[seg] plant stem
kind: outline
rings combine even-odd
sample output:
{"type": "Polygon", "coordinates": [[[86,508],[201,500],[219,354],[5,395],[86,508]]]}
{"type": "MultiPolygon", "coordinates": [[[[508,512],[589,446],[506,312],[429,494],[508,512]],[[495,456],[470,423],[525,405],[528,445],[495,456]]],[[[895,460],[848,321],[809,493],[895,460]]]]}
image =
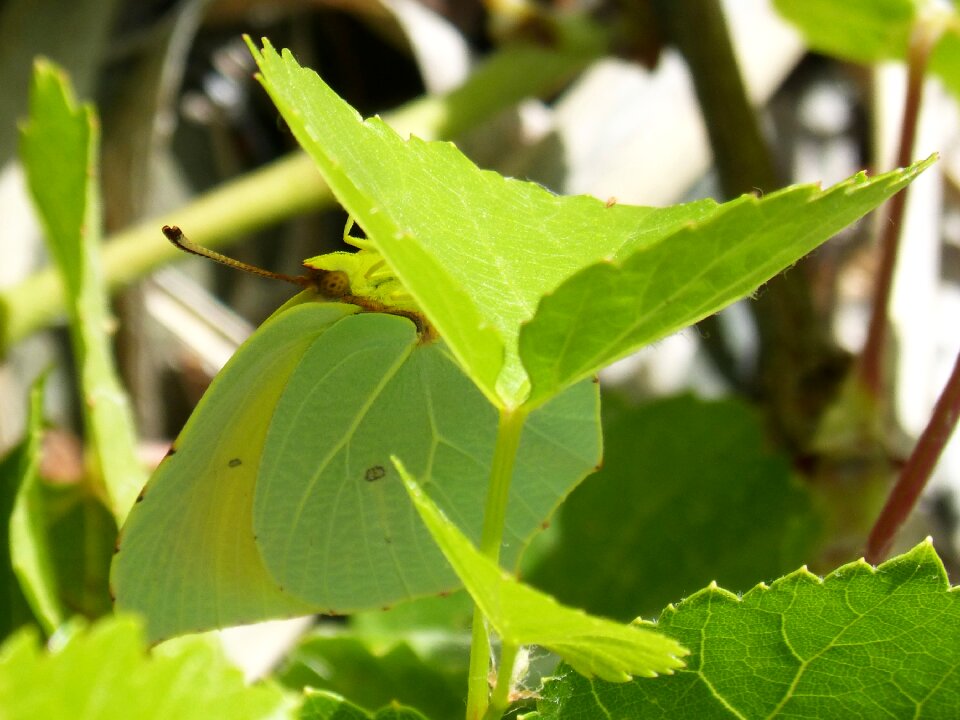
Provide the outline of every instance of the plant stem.
{"type": "Polygon", "coordinates": [[[510,693],[515,662],[520,646],[503,644],[501,648],[496,682],[484,720],[499,720],[510,705],[510,693]]]}
{"type": "Polygon", "coordinates": [[[960,355],[959,353],[953,370],[935,406],[928,424],[921,435],[912,453],[903,468],[898,479],[869,536],[865,557],[868,562],[875,564],[885,559],[896,534],[916,504],[960,418],[960,355]]]}
{"type": "MultiPolygon", "coordinates": [[[[498,563],[502,541],[514,463],[527,413],[525,408],[511,410],[501,409],[485,508],[479,548],[483,555],[498,563]]],[[[489,704],[489,692],[488,675],[490,659],[490,643],[483,614],[476,606],[474,610],[468,680],[467,720],[479,720],[486,717],[489,704]]]]}
{"type": "MultiPolygon", "coordinates": [[[[882,227],[880,242],[880,263],[875,287],[867,338],[858,360],[858,370],[863,384],[876,400],[883,397],[885,388],[885,357],[888,333],[888,309],[900,242],[907,193],[906,188],[889,199],[888,216],[882,227]]],[[[907,85],[896,162],[897,167],[906,167],[911,162],[923,92],[925,72],[931,52],[942,32],[941,24],[925,21],[921,17],[912,33],[907,58],[907,85]]]]}
{"type": "Polygon", "coordinates": [[[717,0],[686,0],[680,3],[669,0],[656,0],[653,5],[659,23],[669,38],[682,53],[690,71],[709,137],[716,167],[725,196],[731,198],[754,191],[770,191],[780,186],[771,154],[748,96],[736,58],[721,2],[717,0]]]}

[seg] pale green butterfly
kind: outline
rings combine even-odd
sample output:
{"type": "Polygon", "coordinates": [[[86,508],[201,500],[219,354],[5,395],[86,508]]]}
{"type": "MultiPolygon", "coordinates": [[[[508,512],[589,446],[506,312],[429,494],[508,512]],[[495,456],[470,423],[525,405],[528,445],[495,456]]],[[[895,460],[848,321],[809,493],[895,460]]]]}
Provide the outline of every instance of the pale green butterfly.
{"type": "MultiPolygon", "coordinates": [[[[383,607],[408,598],[451,590],[460,584],[415,512],[389,459],[397,455],[447,515],[476,541],[479,535],[497,422],[496,411],[462,371],[418,308],[367,241],[348,237],[360,252],[328,254],[306,261],[308,276],[284,276],[250,267],[189,243],[177,228],[163,228],[169,239],[184,249],[260,274],[293,282],[307,288],[280,309],[247,340],[213,382],[137,501],[122,530],[110,578],[118,609],[143,613],[151,639],[272,618],[319,612],[340,613],[383,607]]],[[[532,414],[526,425],[516,463],[501,558],[506,565],[515,565],[523,548],[570,490],[600,462],[598,386],[588,381],[575,386],[532,414]]]]}

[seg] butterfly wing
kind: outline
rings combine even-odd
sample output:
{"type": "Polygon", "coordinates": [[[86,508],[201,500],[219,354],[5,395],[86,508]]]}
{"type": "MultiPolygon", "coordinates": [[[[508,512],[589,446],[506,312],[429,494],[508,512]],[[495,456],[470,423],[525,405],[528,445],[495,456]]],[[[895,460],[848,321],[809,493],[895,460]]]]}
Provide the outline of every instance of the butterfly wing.
{"type": "Polygon", "coordinates": [[[265,569],[253,539],[253,499],[260,457],[267,430],[287,381],[310,346],[334,324],[358,311],[356,307],[340,304],[305,303],[273,317],[245,343],[215,379],[164,460],[152,476],[124,525],[112,566],[111,581],[117,609],[139,612],[147,618],[149,638],[155,640],[181,633],[250,622],[271,617],[294,616],[315,612],[315,608],[283,591],[265,569]]]}

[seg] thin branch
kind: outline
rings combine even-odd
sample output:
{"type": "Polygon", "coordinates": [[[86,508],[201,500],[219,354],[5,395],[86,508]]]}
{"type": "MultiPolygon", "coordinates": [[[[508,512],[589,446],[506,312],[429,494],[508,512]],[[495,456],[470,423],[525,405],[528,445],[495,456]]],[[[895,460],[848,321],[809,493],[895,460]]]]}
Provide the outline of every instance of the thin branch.
{"type": "MultiPolygon", "coordinates": [[[[902,228],[907,192],[905,188],[889,200],[889,214],[881,232],[880,247],[880,265],[875,287],[867,338],[858,361],[858,369],[864,385],[874,398],[883,398],[885,387],[885,354],[889,329],[888,312],[894,273],[901,243],[902,228]]],[[[911,163],[924,87],[925,73],[931,52],[942,32],[942,25],[920,19],[912,35],[908,52],[907,86],[896,163],[897,167],[905,167],[911,163]]]]}
{"type": "Polygon", "coordinates": [[[915,506],[957,424],[960,413],[960,353],[958,356],[954,368],[935,406],[930,420],[901,472],[900,476],[878,518],[870,534],[865,553],[867,561],[876,564],[885,559],[897,533],[915,506]]]}

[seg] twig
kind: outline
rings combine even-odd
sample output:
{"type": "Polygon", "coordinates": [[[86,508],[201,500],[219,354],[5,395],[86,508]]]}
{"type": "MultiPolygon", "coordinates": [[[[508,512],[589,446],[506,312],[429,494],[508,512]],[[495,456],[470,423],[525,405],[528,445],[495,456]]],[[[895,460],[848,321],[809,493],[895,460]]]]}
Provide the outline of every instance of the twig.
{"type": "MultiPolygon", "coordinates": [[[[894,272],[901,242],[902,226],[907,194],[906,188],[890,199],[888,220],[883,225],[880,242],[880,265],[876,283],[867,337],[858,362],[860,376],[867,390],[877,399],[884,397],[885,383],[885,354],[889,327],[888,311],[894,272]]],[[[919,19],[911,37],[907,61],[907,86],[896,163],[899,168],[910,164],[916,135],[917,123],[922,100],[926,68],[931,52],[942,32],[942,24],[919,19]]]]}
{"type": "Polygon", "coordinates": [[[930,421],[920,437],[911,455],[902,469],[900,476],[870,533],[865,554],[867,561],[875,564],[884,560],[898,531],[915,506],[920,495],[929,480],[943,450],[955,429],[960,413],[960,353],[958,356],[954,368],[933,410],[930,421]]]}

